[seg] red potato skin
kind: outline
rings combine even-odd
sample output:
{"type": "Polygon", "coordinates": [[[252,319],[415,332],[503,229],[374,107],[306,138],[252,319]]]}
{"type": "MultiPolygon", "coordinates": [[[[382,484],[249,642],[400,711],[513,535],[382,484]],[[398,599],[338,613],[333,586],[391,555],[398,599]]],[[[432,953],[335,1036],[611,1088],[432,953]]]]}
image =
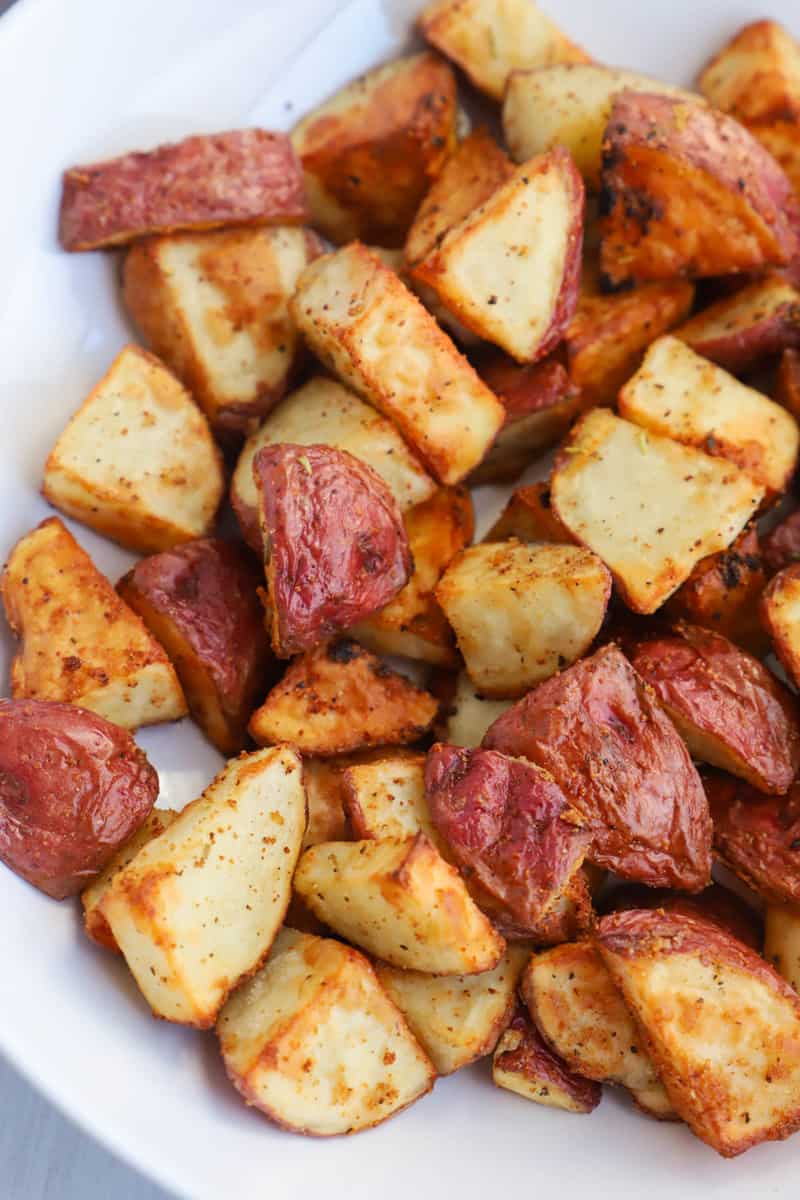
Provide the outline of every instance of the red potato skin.
{"type": "Polygon", "coordinates": [[[106,161],[71,168],[64,172],[59,222],[59,239],[64,250],[81,251],[122,244],[148,234],[211,229],[229,225],[301,224],[308,219],[302,172],[288,136],[253,128],[216,134],[195,136],[145,152],[134,152],[106,161]]]}
{"type": "Polygon", "coordinates": [[[794,416],[796,420],[800,421],[800,350],[790,346],[783,350],[776,375],[775,382],[774,399],[784,407],[794,416]]]}
{"type": "Polygon", "coordinates": [[[741,374],[767,357],[780,354],[786,349],[800,345],[800,294],[795,301],[786,300],[777,306],[766,298],[761,308],[754,304],[749,324],[743,325],[733,320],[728,331],[715,335],[704,336],[702,331],[705,320],[724,321],[728,310],[735,311],[751,294],[758,298],[763,287],[762,281],[756,281],[730,297],[722,298],[697,315],[685,326],[674,331],[697,353],[721,366],[733,374],[741,374]]]}
{"type": "Polygon", "coordinates": [[[477,373],[503,404],[506,414],[505,427],[531,414],[552,408],[572,394],[577,395],[577,389],[572,386],[566,368],[554,358],[531,364],[520,364],[502,352],[498,351],[492,353],[476,364],[477,373]]]}
{"type": "Polygon", "coordinates": [[[783,520],[762,538],[763,562],[770,574],[774,574],[795,563],[800,562],[800,508],[783,520]]]}
{"type": "Polygon", "coordinates": [[[539,767],[492,751],[467,749],[438,743],[428,753],[425,775],[426,796],[433,822],[468,883],[474,880],[490,899],[492,919],[501,931],[507,930],[510,936],[534,935],[554,902],[568,887],[581,865],[592,838],[557,784],[539,767]]]}
{"type": "Polygon", "coordinates": [[[617,646],[611,643],[534,689],[495,721],[484,738],[483,746],[516,757],[524,757],[548,771],[584,819],[594,838],[587,859],[634,881],[694,892],[700,891],[710,883],[712,829],[707,802],[699,776],[677,731],[617,646]]]}
{"type": "Polygon", "coordinates": [[[568,210],[572,216],[566,243],[564,265],[561,285],[556,304],[551,316],[550,326],[536,352],[536,359],[541,360],[555,349],[564,337],[578,307],[583,258],[583,244],[586,198],[583,180],[568,150],[561,146],[557,146],[541,157],[538,170],[544,171],[552,167],[562,173],[567,181],[569,195],[568,210]]]}
{"type": "Polygon", "coordinates": [[[531,1081],[536,1081],[546,1091],[548,1084],[568,1094],[573,1100],[575,1107],[574,1112],[591,1113],[602,1100],[602,1085],[571,1071],[563,1060],[548,1047],[533,1023],[523,1011],[519,1009],[507,1028],[521,1035],[521,1040],[516,1049],[503,1052],[495,1058],[495,1067],[503,1071],[522,1076],[531,1081]]]}
{"type": "Polygon", "coordinates": [[[0,859],[17,874],[53,898],[62,899],[79,893],[106,865],[120,847],[136,832],[153,808],[159,789],[158,775],[127,731],[88,711],[69,704],[30,700],[0,700],[0,859]]]}
{"type": "Polygon", "coordinates": [[[759,954],[763,943],[763,922],[759,914],[736,893],[715,882],[709,888],[694,896],[674,892],[667,889],[654,889],[638,884],[626,884],[617,888],[607,897],[603,906],[605,913],[623,912],[635,909],[658,909],[715,923],[759,954]]]}
{"type": "Polygon", "coordinates": [[[764,795],[745,782],[719,772],[710,772],[703,777],[714,825],[714,851],[723,863],[766,900],[776,903],[800,904],[800,785],[796,783],[785,796],[779,797],[764,795]]]}

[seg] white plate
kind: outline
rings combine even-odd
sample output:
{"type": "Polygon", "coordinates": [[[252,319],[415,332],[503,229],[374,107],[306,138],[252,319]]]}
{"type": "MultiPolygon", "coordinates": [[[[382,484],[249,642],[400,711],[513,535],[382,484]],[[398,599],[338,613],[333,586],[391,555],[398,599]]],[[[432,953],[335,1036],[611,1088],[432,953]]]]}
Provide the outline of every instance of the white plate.
{"type": "MultiPolygon", "coordinates": [[[[564,1200],[585,1194],[654,1200],[797,1196],[800,1140],[760,1148],[726,1164],[679,1127],[642,1118],[611,1089],[591,1119],[558,1114],[493,1089],[483,1064],[437,1085],[433,1095],[379,1129],[352,1139],[315,1141],[283,1134],[243,1106],[224,1078],[213,1037],[153,1022],[120,963],[86,943],[73,906],[55,904],[0,868],[0,1048],[64,1111],[140,1169],[192,1200],[253,1197],[407,1200],[453,1194],[464,1200],[556,1189],[564,1200]]],[[[72,163],[201,131],[252,123],[283,127],[345,80],[403,47],[414,0],[164,0],[23,0],[0,23],[0,408],[6,433],[0,441],[0,554],[48,512],[37,491],[44,457],[65,420],[129,334],[116,299],[113,257],[60,254],[54,238],[59,170],[72,163]]],[[[794,0],[553,0],[545,6],[598,58],[688,83],[708,54],[745,21],[770,14],[800,27],[794,0]]],[[[198,793],[220,761],[187,722],[140,735],[160,771],[164,804],[181,805],[198,793]]],[[[127,566],[128,555],[82,528],[77,536],[113,579],[127,566]]],[[[11,647],[4,631],[0,667],[5,672],[11,647]]]]}

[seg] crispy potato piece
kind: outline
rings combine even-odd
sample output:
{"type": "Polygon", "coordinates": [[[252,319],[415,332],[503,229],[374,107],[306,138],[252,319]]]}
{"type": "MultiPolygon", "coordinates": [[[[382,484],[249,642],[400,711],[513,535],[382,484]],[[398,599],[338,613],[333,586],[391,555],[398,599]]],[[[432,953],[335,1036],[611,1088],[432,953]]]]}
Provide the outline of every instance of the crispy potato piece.
{"type": "Polygon", "coordinates": [[[342,783],[344,806],[357,839],[402,839],[423,832],[438,849],[440,840],[431,819],[425,788],[425,754],[410,752],[396,752],[369,762],[350,766],[343,772],[342,783]]]}
{"type": "Polygon", "coordinates": [[[500,1038],[493,1056],[492,1077],[495,1084],[537,1103],[575,1113],[589,1113],[596,1108],[602,1097],[602,1088],[598,1083],[586,1079],[569,1070],[561,1059],[549,1049],[536,1028],[521,1009],[500,1038]]]}
{"type": "Polygon", "coordinates": [[[290,747],[280,745],[230,760],[200,798],[191,803],[161,835],[147,843],[128,866],[115,876],[99,907],[143,994],[155,1014],[167,1020],[203,1028],[211,1027],[228,995],[240,980],[253,973],[264,959],[282,923],[290,899],[293,869],[297,862],[306,825],[306,802],[299,758],[290,747]]]}
{"type": "Polygon", "coordinates": [[[772,156],[784,172],[796,196],[800,194],[800,122],[796,117],[789,121],[776,121],[768,124],[754,123],[749,126],[750,131],[772,156]]]}
{"type": "Polygon", "coordinates": [[[764,489],[739,468],[667,438],[653,435],[601,408],[581,418],[558,456],[551,481],[551,494],[554,511],[576,540],[592,549],[608,566],[627,606],[639,613],[653,613],[689,575],[700,558],[730,546],[763,499],[764,489]]]}
{"type": "Polygon", "coordinates": [[[587,855],[589,861],[640,882],[698,892],[710,882],[712,826],[701,781],[676,730],[619,649],[611,643],[532,691],[497,720],[484,737],[483,746],[516,757],[524,757],[548,771],[593,832],[593,844],[587,855]]]}
{"type": "Polygon", "coordinates": [[[153,356],[133,345],[124,348],[69,422],[46,461],[42,489],[46,498],[61,511],[125,546],[143,553],[162,551],[210,531],[224,490],[222,463],[207,422],[176,378],[153,356]]]}
{"type": "Polygon", "coordinates": [[[282,396],[299,355],[299,338],[288,312],[288,302],[302,269],[322,251],[321,243],[311,231],[286,226],[269,229],[239,229],[195,235],[150,238],[133,245],[124,259],[122,296],[127,310],[148,343],[188,387],[215,429],[222,433],[248,434],[282,396]]]}
{"type": "Polygon", "coordinates": [[[781,795],[788,790],[800,766],[800,711],[794,695],[759,661],[717,633],[687,624],[677,625],[672,636],[653,635],[638,642],[630,656],[632,665],[654,692],[688,746],[693,758],[723,769],[742,778],[761,791],[781,795]]]}
{"type": "Polygon", "coordinates": [[[260,574],[254,560],[240,543],[211,539],[199,539],[139,561],[118,583],[118,592],[166,650],[178,674],[192,717],[221,754],[231,756],[245,747],[247,721],[270,679],[276,674],[257,595],[260,574]]]}
{"type": "Polygon", "coordinates": [[[404,1015],[413,1033],[434,1064],[439,1075],[447,1075],[491,1053],[514,1008],[517,981],[530,954],[528,946],[511,946],[495,968],[477,975],[434,976],[415,971],[402,970],[382,963],[375,964],[378,978],[391,999],[404,1015]]]}
{"type": "Polygon", "coordinates": [[[764,565],[770,574],[776,574],[800,560],[800,510],[795,510],[773,527],[762,539],[764,565]]]}
{"type": "Polygon", "coordinates": [[[739,123],[707,106],[655,94],[623,92],[615,97],[604,137],[601,209],[601,268],[611,287],[679,276],[714,276],[789,263],[796,252],[797,236],[793,222],[791,184],[770,154],[739,123]]]}
{"type": "Polygon", "coordinates": [[[401,246],[424,193],[456,143],[457,98],[455,77],[450,66],[437,56],[429,52],[395,60],[373,70],[345,87],[319,108],[306,115],[291,133],[292,144],[302,164],[313,223],[333,243],[343,243],[358,238],[389,247],[401,246]]]}
{"type": "Polygon", "coordinates": [[[535,545],[510,540],[499,543],[484,543],[465,550],[446,571],[435,593],[454,629],[470,677],[483,696],[518,697],[534,685],[575,660],[587,650],[601,628],[611,592],[611,577],[602,562],[593,554],[575,546],[535,545]]]}
{"type": "Polygon", "coordinates": [[[766,907],[765,922],[764,957],[773,964],[780,975],[793,987],[796,992],[800,992],[800,910],[796,906],[771,904],[766,907]]]}
{"type": "Polygon", "coordinates": [[[711,455],[732,461],[764,487],[770,499],[785,490],[795,469],[800,447],[800,432],[794,418],[784,409],[754,389],[747,387],[723,370],[698,354],[677,337],[665,336],[652,343],[639,370],[620,391],[618,408],[621,416],[654,433],[703,450],[711,455]]]}
{"type": "Polygon", "coordinates": [[[673,1106],[697,1136],[728,1158],[764,1141],[782,1139],[800,1126],[800,998],[761,957],[712,923],[661,911],[641,910],[607,916],[599,925],[595,940],[602,957],[635,1016],[673,1106]]]}
{"type": "Polygon", "coordinates": [[[13,697],[51,700],[80,705],[127,729],[184,717],[188,707],[173,667],[163,649],[118,595],[58,518],[49,518],[23,537],[11,551],[2,579],[2,598],[9,625],[22,643],[11,665],[11,691],[13,697]]]}
{"type": "Polygon", "coordinates": [[[762,622],[772,640],[775,653],[795,684],[800,685],[800,562],[782,569],[771,581],[762,595],[760,610],[762,622]]]}
{"type": "Polygon", "coordinates": [[[759,20],[743,27],[707,64],[699,78],[700,90],[715,107],[745,123],[782,119],[789,120],[800,117],[800,46],[783,26],[772,20],[759,20]]]}
{"type": "Polygon", "coordinates": [[[473,84],[496,100],[502,100],[507,82],[515,71],[558,63],[589,62],[589,56],[569,39],[531,0],[432,0],[418,19],[418,29],[427,40],[461,67],[473,84]]]}
{"type": "Polygon", "coordinates": [[[785,797],[765,796],[746,783],[721,774],[709,773],[704,780],[714,827],[714,850],[717,857],[756,892],[770,902],[800,904],[800,869],[798,865],[798,851],[800,847],[800,789],[796,783],[785,797]]]}
{"type": "Polygon", "coordinates": [[[328,756],[374,746],[407,744],[420,738],[432,724],[439,704],[429,693],[415,686],[405,677],[352,641],[344,640],[298,658],[288,668],[284,676],[253,715],[249,725],[250,734],[259,745],[288,741],[305,754],[328,756]]]}
{"type": "Polygon", "coordinates": [[[487,730],[496,719],[512,705],[513,701],[487,698],[479,694],[465,671],[461,671],[457,676],[441,676],[430,684],[441,700],[440,719],[436,727],[437,739],[454,745],[471,747],[478,746],[487,730]]]}
{"type": "Polygon", "coordinates": [[[763,936],[763,922],[758,913],[735,892],[715,882],[703,891],[694,895],[628,883],[615,888],[604,900],[602,907],[604,913],[644,909],[660,909],[714,922],[733,936],[760,953],[763,936]]]}
{"type": "Polygon", "coordinates": [[[800,351],[790,347],[782,352],[775,378],[774,389],[774,399],[791,413],[795,420],[800,421],[800,351]]]}
{"type": "Polygon", "coordinates": [[[447,231],[425,260],[414,265],[414,278],[432,288],[444,306],[477,335],[498,345],[519,362],[526,363],[543,357],[556,347],[575,311],[580,280],[584,209],[584,185],[568,153],[559,146],[546,154],[527,161],[481,205],[447,231]]]}
{"type": "Polygon", "coordinates": [[[265,446],[280,443],[306,445],[322,443],[347,452],[367,463],[386,482],[402,511],[424,502],[436,493],[436,485],[404,441],[393,424],[335,380],[316,375],[303,386],[285,398],[269,415],[260,429],[249,438],[240,455],[231,481],[231,501],[245,540],[261,555],[262,543],[258,520],[258,491],[253,477],[252,464],[257,452],[265,446]]]}
{"type": "Polygon", "coordinates": [[[309,936],[288,928],[281,931],[264,967],[230,997],[216,1025],[228,1077],[246,1101],[285,1129],[320,1136],[349,1133],[374,1126],[426,1094],[436,1078],[434,1068],[410,1032],[402,1016],[383,991],[366,957],[334,940],[309,936]]]}
{"type": "Polygon", "coordinates": [[[550,481],[541,481],[516,490],[511,496],[497,521],[487,534],[484,541],[494,542],[515,538],[523,542],[541,542],[567,544],[574,543],[572,535],[552,510],[550,481]]]}
{"type": "Polygon", "coordinates": [[[145,152],[135,152],[101,162],[71,168],[64,172],[59,223],[59,239],[64,250],[88,250],[122,244],[146,235],[190,230],[201,231],[228,225],[300,224],[308,217],[300,168],[287,135],[256,129],[195,136],[145,152]]]}
{"type": "Polygon", "coordinates": [[[296,321],[313,351],[357,392],[392,421],[443,484],[457,484],[481,461],[504,422],[505,410],[432,317],[395,274],[364,246],[356,243],[314,261],[302,274],[291,306],[296,321]]]}
{"type": "Polygon", "coordinates": [[[373,839],[349,843],[333,842],[314,847],[303,853],[294,878],[294,888],[314,913],[337,933],[391,965],[437,975],[474,974],[495,969],[505,952],[505,942],[470,897],[457,869],[446,862],[422,832],[412,837],[373,839]]]}
{"type": "Polygon", "coordinates": [[[768,356],[778,354],[787,348],[800,346],[800,293],[784,279],[775,274],[754,281],[731,295],[723,297],[674,330],[674,337],[683,341],[697,353],[735,374],[741,373],[768,356]]]}
{"type": "Polygon", "coordinates": [[[303,778],[307,801],[307,823],[302,846],[303,850],[322,842],[346,840],[350,837],[350,825],[344,805],[344,786],[343,773],[347,765],[348,759],[332,760],[303,756],[303,778]]]}

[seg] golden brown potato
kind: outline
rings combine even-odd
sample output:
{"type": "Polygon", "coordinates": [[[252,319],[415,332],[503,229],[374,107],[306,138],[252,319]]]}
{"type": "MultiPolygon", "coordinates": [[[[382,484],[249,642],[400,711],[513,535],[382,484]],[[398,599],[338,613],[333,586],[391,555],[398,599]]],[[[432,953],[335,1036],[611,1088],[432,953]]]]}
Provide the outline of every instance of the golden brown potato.
{"type": "Polygon", "coordinates": [[[800,122],[796,117],[789,121],[777,121],[769,123],[754,123],[749,126],[751,132],[772,156],[783,170],[793,189],[796,196],[800,194],[800,122]]]}
{"type": "Polygon", "coordinates": [[[800,562],[782,569],[772,580],[762,595],[760,610],[762,622],[772,640],[774,650],[778,658],[796,685],[800,686],[800,562]]]}
{"type": "Polygon", "coordinates": [[[570,1071],[562,1060],[549,1049],[536,1028],[521,1008],[500,1038],[493,1055],[492,1076],[495,1084],[536,1103],[576,1113],[592,1112],[602,1097],[602,1086],[570,1071]]]}
{"type": "Polygon", "coordinates": [[[605,409],[595,409],[579,421],[557,459],[551,482],[551,495],[555,513],[576,540],[593,550],[608,566],[626,604],[636,612],[653,613],[689,575],[700,558],[730,546],[763,499],[763,488],[737,467],[667,438],[651,434],[605,409]]]}
{"type": "Polygon", "coordinates": [[[128,866],[116,874],[99,907],[144,996],[157,1017],[202,1028],[211,1027],[227,997],[239,981],[256,970],[268,952],[284,918],[291,894],[292,874],[299,855],[306,824],[306,802],[299,757],[287,746],[264,749],[229,761],[198,800],[191,803],[161,835],[147,843],[128,866]]]}
{"type": "Polygon", "coordinates": [[[299,657],[290,664],[283,678],[273,689],[251,718],[249,730],[257,744],[289,742],[305,754],[327,756],[374,746],[407,744],[420,738],[432,724],[438,708],[437,700],[353,641],[345,640],[299,657]]]}
{"type": "Polygon", "coordinates": [[[221,461],[206,420],[186,391],[158,359],[133,345],[123,349],[67,425],[45,463],[43,494],[59,510],[128,547],[143,553],[158,552],[209,532],[225,488],[221,461]]]}
{"type": "Polygon", "coordinates": [[[349,1133],[375,1126],[430,1091],[436,1076],[434,1068],[412,1036],[402,1016],[383,991],[366,957],[334,940],[310,936],[285,927],[278,936],[265,966],[233,994],[220,1015],[217,1030],[228,1077],[249,1105],[254,1106],[285,1129],[320,1136],[349,1133]]]}
{"type": "Polygon", "coordinates": [[[795,420],[800,421],[800,351],[790,346],[782,352],[776,373],[774,387],[773,398],[791,413],[795,420]]]}
{"type": "Polygon", "coordinates": [[[391,61],[349,84],[319,108],[304,117],[291,134],[292,143],[301,162],[314,226],[333,242],[341,244],[357,238],[391,247],[402,245],[416,210],[430,183],[456,143],[457,94],[454,75],[450,66],[431,52],[391,61]]]}
{"type": "Polygon", "coordinates": [[[674,330],[674,336],[685,342],[698,354],[735,374],[742,373],[768,356],[780,354],[786,349],[800,345],[800,294],[791,284],[776,273],[754,281],[728,296],[724,296],[674,330]]]}
{"type": "Polygon", "coordinates": [[[487,698],[477,692],[466,671],[461,671],[457,677],[441,677],[431,685],[441,700],[440,721],[436,726],[437,739],[454,745],[471,747],[480,745],[483,736],[496,719],[511,706],[512,701],[487,698]]]}
{"type": "Polygon", "coordinates": [[[344,806],[344,785],[343,776],[346,760],[329,760],[303,756],[303,779],[307,801],[307,823],[302,846],[303,850],[322,842],[344,840],[350,836],[349,822],[344,806]]]}
{"type": "Polygon", "coordinates": [[[294,877],[294,889],[315,914],[340,935],[391,965],[436,975],[475,974],[494,969],[505,953],[505,942],[471,898],[456,868],[446,862],[423,833],[403,839],[391,838],[321,844],[304,852],[294,877]]]}
{"type": "Polygon", "coordinates": [[[344,805],[356,839],[406,838],[422,832],[441,850],[440,840],[431,820],[425,789],[425,755],[411,752],[395,752],[369,762],[348,766],[343,773],[342,782],[344,805]]]}
{"type": "Polygon", "coordinates": [[[700,89],[713,105],[743,123],[800,118],[800,46],[783,26],[773,20],[759,20],[743,27],[707,64],[699,78],[700,89]]]}
{"type": "Polygon", "coordinates": [[[457,484],[481,461],[505,420],[504,408],[419,301],[387,266],[364,246],[356,243],[312,262],[300,278],[292,306],[295,319],[312,350],[351,387],[397,425],[399,430],[443,484],[457,484]]]}
{"type": "Polygon", "coordinates": [[[186,716],[187,706],[177,675],[165,652],[97,568],[58,518],[50,518],[25,535],[11,551],[2,579],[2,597],[9,624],[22,643],[11,665],[11,689],[13,697],[63,701],[88,709],[127,729],[186,716]]]}
{"type": "Polygon", "coordinates": [[[765,918],[764,956],[796,992],[800,992],[800,909],[790,905],[769,904],[766,909],[765,918]]]}
{"type": "Polygon", "coordinates": [[[515,538],[523,542],[542,542],[562,544],[573,544],[575,539],[552,510],[550,481],[542,481],[518,489],[511,495],[501,515],[485,537],[485,541],[494,542],[515,538]]]}

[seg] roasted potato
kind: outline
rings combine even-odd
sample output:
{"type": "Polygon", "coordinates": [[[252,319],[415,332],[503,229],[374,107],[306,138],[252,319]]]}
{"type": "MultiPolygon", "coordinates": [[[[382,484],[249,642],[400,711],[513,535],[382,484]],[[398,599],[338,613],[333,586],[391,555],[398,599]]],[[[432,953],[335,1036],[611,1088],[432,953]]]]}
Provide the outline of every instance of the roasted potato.
{"type": "Polygon", "coordinates": [[[505,421],[505,410],[416,297],[388,267],[364,246],[356,243],[316,260],[302,273],[291,307],[296,321],[312,350],[350,386],[393,422],[442,483],[457,484],[481,461],[505,421]]]}
{"type": "Polygon", "coordinates": [[[772,20],[759,20],[743,27],[704,68],[699,80],[700,90],[714,106],[745,124],[782,119],[787,120],[800,117],[800,46],[784,27],[772,20]]]}
{"type": "Polygon", "coordinates": [[[735,892],[715,882],[703,891],[694,895],[629,883],[616,887],[603,899],[602,908],[605,913],[643,909],[660,909],[714,922],[733,936],[759,953],[763,938],[763,921],[758,912],[735,892]]]}
{"type": "Polygon", "coordinates": [[[599,924],[595,940],[604,961],[634,1015],[675,1110],[698,1136],[727,1158],[762,1142],[786,1137],[800,1125],[800,998],[760,956],[712,923],[661,911],[640,910],[608,916],[599,924]]]}
{"type": "Polygon", "coordinates": [[[134,346],[124,348],[69,422],[46,461],[42,490],[46,498],[64,513],[132,549],[145,553],[160,551],[209,532],[223,494],[224,482],[221,460],[205,418],[176,378],[153,356],[134,346]]]}
{"type": "Polygon", "coordinates": [[[429,1091],[436,1077],[435,1069],[411,1034],[403,1018],[382,989],[366,957],[334,940],[314,937],[287,928],[280,932],[264,967],[233,994],[220,1015],[217,1027],[224,1063],[232,1083],[247,1101],[285,1129],[322,1136],[354,1132],[375,1126],[429,1091]]]}
{"type": "Polygon", "coordinates": [[[148,238],[131,247],[124,262],[122,295],[126,308],[149,345],[185,383],[219,433],[250,434],[284,392],[299,355],[299,341],[287,304],[301,271],[322,249],[319,239],[308,230],[289,227],[265,229],[239,229],[203,234],[148,238]]]}
{"type": "Polygon", "coordinates": [[[208,1029],[234,986],[260,966],[279,930],[290,899],[293,871],[299,856],[306,824],[306,802],[299,757],[287,746],[261,750],[229,761],[199,799],[191,803],[161,835],[147,843],[128,866],[115,876],[99,907],[153,1013],[167,1020],[208,1029]]]}
{"type": "Polygon", "coordinates": [[[63,177],[58,237],[64,250],[78,251],[115,246],[146,235],[190,230],[199,231],[230,225],[301,224],[308,216],[300,167],[287,135],[256,129],[195,136],[145,152],[133,152],[114,159],[67,169],[63,177]]]}
{"type": "Polygon", "coordinates": [[[347,840],[350,835],[350,824],[344,805],[344,786],[343,773],[349,762],[346,758],[332,760],[303,756],[303,778],[307,801],[307,822],[302,849],[327,841],[347,840]]]}
{"type": "Polygon", "coordinates": [[[786,796],[769,796],[755,790],[751,785],[722,774],[709,773],[704,780],[714,827],[714,850],[717,857],[756,892],[772,903],[800,904],[800,869],[797,864],[800,847],[800,788],[795,784],[786,796]]]}
{"type": "Polygon", "coordinates": [[[800,421],[800,351],[790,346],[782,352],[775,377],[773,398],[791,413],[795,420],[800,421]]]}
{"type": "Polygon", "coordinates": [[[439,740],[455,745],[471,747],[479,746],[486,731],[497,718],[510,707],[513,701],[486,698],[479,694],[465,671],[461,671],[457,676],[441,677],[431,683],[442,702],[437,732],[439,740]]]}
{"type": "Polygon", "coordinates": [[[515,538],[523,542],[574,543],[574,538],[552,510],[550,481],[542,481],[516,490],[509,499],[501,515],[486,535],[485,541],[494,542],[515,538]]]}
{"type": "Polygon", "coordinates": [[[27,700],[0,700],[0,859],[17,874],[56,900],[75,895],[103,870],[116,853],[146,820],[159,793],[158,774],[127,732],[94,713],[67,704],[27,700]]]}
{"type": "Polygon", "coordinates": [[[699,891],[710,882],[712,825],[701,781],[676,730],[619,649],[612,643],[545,682],[497,719],[484,738],[483,745],[507,755],[526,758],[549,772],[594,835],[587,859],[616,873],[652,885],[699,891]]]}
{"type": "Polygon", "coordinates": [[[470,678],[483,696],[518,697],[535,684],[573,662],[590,647],[602,624],[611,592],[611,578],[604,564],[593,554],[580,547],[528,544],[510,540],[498,543],[485,543],[468,548],[446,569],[435,595],[454,629],[470,678]]]}
{"type": "Polygon", "coordinates": [[[437,56],[429,52],[391,61],[349,84],[319,108],[307,115],[292,131],[291,141],[301,162],[314,226],[335,244],[358,238],[388,247],[401,246],[423,195],[456,143],[457,99],[455,78],[450,66],[437,56]]]}
{"type": "MultiPolygon", "coordinates": [[[[754,123],[749,126],[751,132],[770,154],[783,170],[793,189],[795,196],[800,195],[800,121],[795,118],[789,121],[777,121],[769,123],[754,123]]],[[[794,270],[790,267],[793,282],[798,282],[794,270]]]]}
{"type": "Polygon", "coordinates": [[[766,906],[765,922],[764,957],[773,964],[780,975],[793,987],[796,992],[800,992],[800,908],[795,906],[770,904],[766,906]]]}
{"type": "Polygon", "coordinates": [[[795,563],[780,571],[771,581],[762,595],[760,610],[762,622],[771,638],[776,655],[796,685],[800,685],[800,563],[795,563]]]}
{"type": "Polygon", "coordinates": [[[800,560],[800,510],[795,510],[775,525],[762,539],[764,565],[770,574],[776,574],[800,560]]]}
{"type": "Polygon", "coordinates": [[[393,966],[439,975],[474,974],[495,969],[505,952],[505,942],[472,900],[456,868],[447,863],[423,833],[405,839],[389,838],[321,844],[304,852],[294,877],[295,890],[317,917],[342,936],[393,966]]]}
{"type": "Polygon", "coordinates": [[[723,297],[674,330],[674,336],[683,341],[697,353],[735,374],[743,372],[767,357],[800,345],[800,293],[780,275],[774,274],[754,281],[731,295],[723,297]]]}
{"type": "Polygon", "coordinates": [[[300,657],[289,666],[283,678],[273,689],[251,718],[249,730],[256,743],[269,744],[285,741],[293,744],[304,754],[328,756],[374,746],[407,744],[420,738],[432,724],[439,705],[431,694],[415,686],[405,677],[352,641],[344,640],[300,657]]]}
{"type": "Polygon", "coordinates": [[[13,697],[59,701],[79,705],[127,729],[180,718],[188,711],[177,675],[165,652],[97,568],[58,518],[49,518],[23,537],[11,551],[0,585],[7,619],[21,644],[11,666],[11,689],[13,697]]]}
{"type": "Polygon", "coordinates": [[[653,613],[681,585],[701,558],[730,546],[763,499],[763,488],[737,467],[669,439],[649,433],[605,409],[595,409],[579,421],[558,456],[551,480],[551,495],[554,511],[575,539],[594,551],[608,566],[626,604],[637,613],[653,613]]]}
{"type": "Polygon", "coordinates": [[[387,752],[385,757],[347,767],[343,773],[342,783],[345,808],[356,839],[406,838],[422,831],[439,848],[439,838],[431,819],[425,788],[425,754],[411,752],[387,752]]]}
{"type": "Polygon", "coordinates": [[[511,1021],[498,1042],[493,1056],[492,1073],[493,1081],[496,1085],[543,1105],[577,1113],[589,1113],[596,1108],[602,1097],[602,1088],[598,1083],[586,1079],[569,1070],[566,1065],[546,1044],[529,1018],[520,1010],[511,1021]]]}

